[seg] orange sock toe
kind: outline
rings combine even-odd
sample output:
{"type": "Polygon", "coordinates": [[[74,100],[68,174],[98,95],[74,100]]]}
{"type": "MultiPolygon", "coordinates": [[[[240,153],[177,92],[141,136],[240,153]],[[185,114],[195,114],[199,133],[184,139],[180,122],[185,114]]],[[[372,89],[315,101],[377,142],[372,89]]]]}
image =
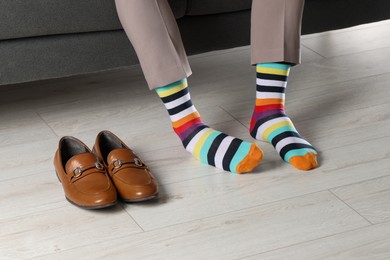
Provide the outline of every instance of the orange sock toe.
{"type": "Polygon", "coordinates": [[[252,171],[261,161],[263,157],[263,153],[261,149],[256,145],[258,144],[253,143],[247,156],[238,164],[236,168],[236,172],[240,174],[243,173],[247,173],[252,171]]]}
{"type": "Polygon", "coordinates": [[[302,156],[295,156],[290,159],[290,163],[296,168],[300,170],[305,170],[305,171],[313,169],[317,167],[318,165],[317,158],[317,154],[313,153],[307,153],[306,155],[302,156]]]}

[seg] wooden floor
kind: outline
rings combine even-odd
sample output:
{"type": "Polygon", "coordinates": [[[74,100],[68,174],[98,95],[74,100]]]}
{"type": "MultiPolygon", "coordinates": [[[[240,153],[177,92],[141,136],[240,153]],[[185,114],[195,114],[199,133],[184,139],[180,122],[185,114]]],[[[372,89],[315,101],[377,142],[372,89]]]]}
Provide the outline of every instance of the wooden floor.
{"type": "MultiPolygon", "coordinates": [[[[148,90],[139,67],[61,79],[0,87],[0,259],[223,259],[390,259],[390,20],[339,31],[303,36],[303,64],[293,68],[288,86],[287,111],[299,130],[320,152],[320,167],[310,172],[301,172],[282,162],[272,147],[266,143],[258,142],[265,152],[263,163],[252,174],[235,175],[201,164],[186,152],[171,129],[167,113],[156,94],[148,90]],[[68,203],[64,198],[62,187],[55,177],[52,160],[59,138],[65,135],[72,135],[92,146],[96,134],[103,129],[110,129],[132,147],[149,166],[161,185],[161,196],[153,202],[130,204],[120,204],[110,209],[95,211],[82,210],[68,203]]],[[[252,140],[247,131],[255,97],[255,69],[249,65],[249,46],[189,57],[194,73],[189,79],[193,100],[206,123],[217,129],[247,140],[252,140]]]]}

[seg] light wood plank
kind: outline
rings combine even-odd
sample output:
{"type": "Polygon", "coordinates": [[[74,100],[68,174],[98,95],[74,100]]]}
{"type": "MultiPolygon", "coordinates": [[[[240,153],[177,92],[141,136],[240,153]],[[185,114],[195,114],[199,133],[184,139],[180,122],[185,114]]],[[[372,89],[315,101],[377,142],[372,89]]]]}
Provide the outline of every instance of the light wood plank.
{"type": "Polygon", "coordinates": [[[341,56],[334,57],[315,62],[311,62],[299,65],[294,68],[289,77],[290,90],[293,82],[294,86],[294,89],[313,88],[317,86],[327,86],[334,83],[347,82],[345,81],[356,79],[362,79],[370,76],[379,75],[390,72],[390,60],[386,58],[390,55],[390,48],[385,48],[379,49],[341,56]]]}
{"type": "Polygon", "coordinates": [[[386,176],[388,177],[379,178],[362,182],[350,185],[340,187],[330,190],[334,193],[341,199],[350,206],[371,222],[376,224],[388,221],[390,221],[390,177],[386,176]]]}
{"type": "Polygon", "coordinates": [[[27,216],[49,210],[69,206],[69,204],[65,199],[62,187],[55,175],[54,170],[49,171],[44,171],[39,174],[32,175],[25,177],[0,182],[0,221],[10,220],[22,216],[27,216]]]}
{"type": "Polygon", "coordinates": [[[296,123],[297,128],[302,130],[302,133],[317,146],[324,150],[355,144],[388,137],[390,132],[390,104],[385,104],[364,109],[360,109],[353,111],[336,114],[314,119],[296,123]]]}
{"type": "MultiPolygon", "coordinates": [[[[92,245],[59,252],[55,254],[56,259],[70,259],[82,255],[87,259],[98,259],[107,257],[120,259],[124,258],[143,259],[233,259],[258,252],[262,252],[289,245],[361,227],[368,226],[367,222],[328,192],[319,193],[243,210],[226,215],[223,215],[165,228],[132,236],[105,242],[97,246],[92,245]]],[[[41,259],[50,259],[51,255],[41,259]]],[[[205,206],[210,203],[204,201],[205,206]]]]}
{"type": "Polygon", "coordinates": [[[4,106],[0,106],[0,149],[8,149],[7,146],[11,146],[21,144],[28,142],[40,140],[48,138],[55,137],[55,134],[51,130],[39,116],[35,112],[30,110],[22,111],[15,111],[8,109],[4,106]]]}
{"type": "Polygon", "coordinates": [[[250,257],[240,258],[243,260],[272,260],[298,259],[303,260],[326,260],[330,259],[335,260],[388,260],[390,257],[390,223],[388,222],[382,224],[366,227],[332,236],[285,248],[272,251],[267,253],[255,255],[250,257]]]}
{"type": "Polygon", "coordinates": [[[12,145],[0,148],[0,160],[1,164],[0,175],[0,182],[34,174],[42,174],[49,171],[54,173],[53,161],[54,153],[58,145],[58,138],[49,138],[47,139],[43,138],[43,140],[27,141],[25,143],[12,145]]]}
{"type": "MultiPolygon", "coordinates": [[[[327,35],[342,34],[347,33],[353,31],[370,28],[375,28],[383,26],[390,25],[390,20],[383,20],[381,21],[363,24],[342,29],[333,30],[317,33],[302,35],[302,39],[307,39],[321,37],[327,35]]],[[[347,44],[355,44],[351,42],[350,42],[347,44]]]]}
{"type": "Polygon", "coordinates": [[[120,206],[100,211],[84,210],[71,205],[60,208],[44,211],[38,213],[0,221],[1,230],[0,235],[0,247],[1,257],[8,259],[26,259],[41,255],[59,252],[65,250],[90,244],[95,244],[105,241],[121,237],[132,236],[136,233],[142,232],[138,225],[126,214],[120,206]]]}
{"type": "Polygon", "coordinates": [[[388,154],[390,148],[380,144],[390,141],[390,137],[386,138],[328,150],[321,153],[322,166],[318,169],[305,173],[294,169],[280,160],[263,164],[255,170],[255,173],[242,176],[230,174],[211,175],[206,178],[199,178],[183,182],[165,185],[160,200],[144,205],[132,205],[125,208],[145,230],[149,230],[224,213],[292,197],[297,196],[377,177],[385,176],[389,174],[387,165],[390,161],[388,154]],[[345,154],[355,154],[346,158],[345,154]],[[204,200],[208,202],[205,206],[204,200]]]}
{"type": "Polygon", "coordinates": [[[317,53],[312,50],[311,50],[302,44],[301,47],[301,62],[304,63],[316,61],[319,61],[323,59],[325,57],[323,57],[317,53]]]}
{"type": "Polygon", "coordinates": [[[362,28],[358,30],[353,30],[345,31],[342,33],[331,34],[331,33],[321,35],[321,36],[310,38],[304,38],[302,41],[303,45],[327,58],[371,50],[386,48],[390,46],[390,24],[383,24],[382,26],[378,26],[367,28],[362,28]],[[351,42],[355,42],[360,44],[351,44],[351,42]]]}

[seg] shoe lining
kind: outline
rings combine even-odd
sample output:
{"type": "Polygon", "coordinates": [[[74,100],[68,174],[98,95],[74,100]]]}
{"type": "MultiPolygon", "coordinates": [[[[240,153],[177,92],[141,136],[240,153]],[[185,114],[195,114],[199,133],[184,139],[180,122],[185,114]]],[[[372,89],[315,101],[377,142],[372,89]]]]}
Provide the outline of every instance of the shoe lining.
{"type": "Polygon", "coordinates": [[[107,158],[110,152],[115,149],[123,148],[122,144],[121,143],[117,138],[110,134],[105,132],[103,132],[100,137],[99,140],[100,150],[105,163],[107,163],[107,158]]]}
{"type": "Polygon", "coordinates": [[[72,157],[78,154],[88,152],[88,150],[79,142],[75,140],[71,139],[65,139],[62,141],[61,148],[62,162],[65,167],[67,161],[72,157]]]}

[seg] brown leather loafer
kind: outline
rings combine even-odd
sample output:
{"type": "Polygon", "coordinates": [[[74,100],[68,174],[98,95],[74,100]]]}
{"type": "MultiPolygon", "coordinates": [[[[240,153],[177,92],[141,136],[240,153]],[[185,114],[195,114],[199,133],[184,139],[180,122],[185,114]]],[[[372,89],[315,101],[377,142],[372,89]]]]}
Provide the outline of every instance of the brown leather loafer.
{"type": "Polygon", "coordinates": [[[107,207],[116,204],[117,200],[117,196],[115,188],[103,165],[99,161],[95,154],[94,155],[87,146],[79,140],[73,137],[63,137],[59,142],[59,147],[55,154],[54,165],[58,179],[62,183],[66,199],[73,204],[86,209],[95,209],[107,207]]]}
{"type": "Polygon", "coordinates": [[[150,172],[147,166],[136,156],[132,150],[128,147],[114,134],[108,131],[103,131],[98,134],[93,151],[104,165],[105,166],[117,189],[117,191],[122,200],[126,202],[133,202],[149,200],[156,197],[158,193],[158,185],[156,180],[150,172]]]}

